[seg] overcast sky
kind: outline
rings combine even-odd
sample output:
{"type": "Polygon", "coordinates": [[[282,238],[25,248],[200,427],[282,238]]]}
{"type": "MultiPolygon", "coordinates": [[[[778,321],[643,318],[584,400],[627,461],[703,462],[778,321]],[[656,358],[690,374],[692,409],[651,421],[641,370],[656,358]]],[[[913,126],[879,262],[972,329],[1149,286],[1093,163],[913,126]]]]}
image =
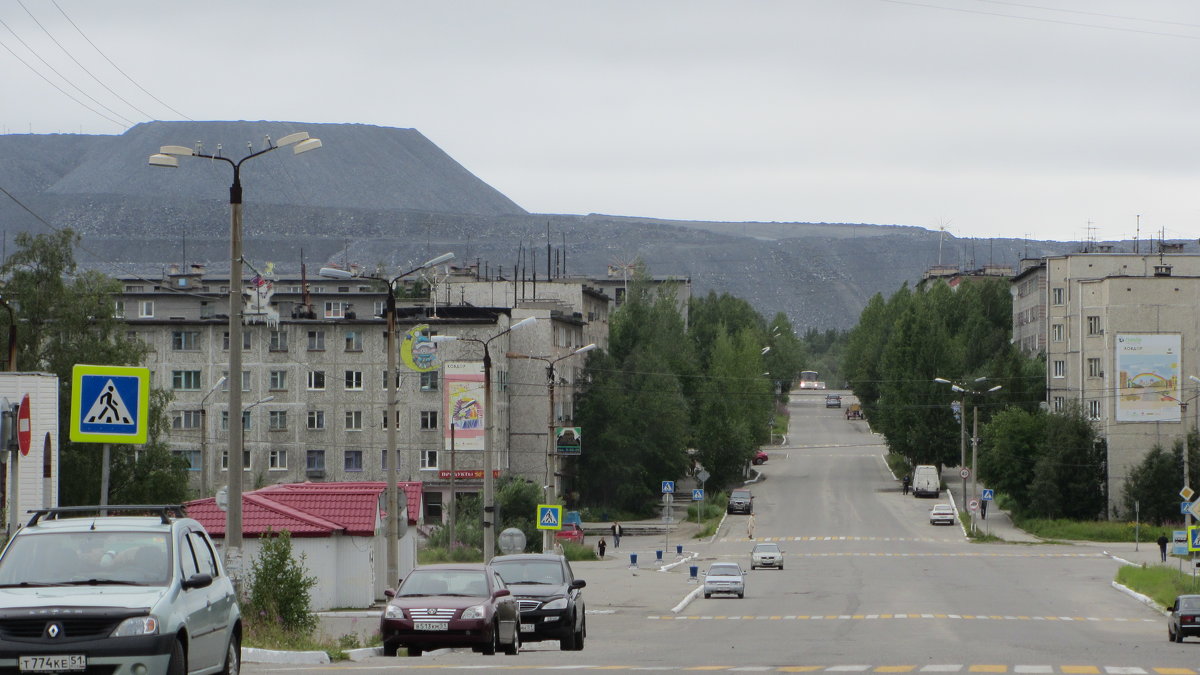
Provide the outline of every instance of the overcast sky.
{"type": "Polygon", "coordinates": [[[4,133],[120,133],[136,122],[163,120],[281,120],[358,123],[417,129],[477,176],[532,213],[591,213],[698,220],[839,222],[914,225],[969,236],[1072,240],[1133,237],[1139,214],[1142,237],[1195,238],[1200,232],[1200,4],[1192,0],[592,0],[371,1],[359,0],[9,0],[0,4],[0,125],[4,133]]]}

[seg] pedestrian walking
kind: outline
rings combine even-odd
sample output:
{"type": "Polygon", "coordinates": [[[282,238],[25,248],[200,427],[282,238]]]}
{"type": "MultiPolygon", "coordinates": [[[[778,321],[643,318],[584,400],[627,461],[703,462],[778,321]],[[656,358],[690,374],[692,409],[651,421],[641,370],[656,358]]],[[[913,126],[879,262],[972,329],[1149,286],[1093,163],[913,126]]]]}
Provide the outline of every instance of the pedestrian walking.
{"type": "Polygon", "coordinates": [[[911,484],[911,476],[907,475],[902,479],[902,494],[906,496],[909,492],[911,484]]]}
{"type": "Polygon", "coordinates": [[[1167,545],[1169,541],[1164,532],[1158,537],[1157,542],[1160,550],[1161,562],[1167,562],[1167,545]]]}
{"type": "Polygon", "coordinates": [[[601,537],[597,544],[599,558],[603,559],[605,554],[606,547],[606,543],[605,538],[601,537]]]}
{"type": "Polygon", "coordinates": [[[749,539],[753,540],[755,535],[755,518],[753,514],[751,514],[748,519],[747,524],[747,528],[749,539]]]}
{"type": "Polygon", "coordinates": [[[610,527],[614,548],[620,548],[620,539],[623,532],[623,528],[618,522],[614,521],[610,527]]]}

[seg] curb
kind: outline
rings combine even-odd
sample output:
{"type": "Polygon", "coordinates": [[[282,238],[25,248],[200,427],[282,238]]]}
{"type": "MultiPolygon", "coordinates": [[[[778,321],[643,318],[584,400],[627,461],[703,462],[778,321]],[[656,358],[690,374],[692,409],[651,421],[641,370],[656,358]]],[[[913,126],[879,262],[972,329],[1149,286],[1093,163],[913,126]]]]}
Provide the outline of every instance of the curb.
{"type": "Polygon", "coordinates": [[[329,664],[331,661],[327,653],[323,651],[281,651],[242,647],[242,663],[262,663],[296,665],[318,665],[329,664]]]}

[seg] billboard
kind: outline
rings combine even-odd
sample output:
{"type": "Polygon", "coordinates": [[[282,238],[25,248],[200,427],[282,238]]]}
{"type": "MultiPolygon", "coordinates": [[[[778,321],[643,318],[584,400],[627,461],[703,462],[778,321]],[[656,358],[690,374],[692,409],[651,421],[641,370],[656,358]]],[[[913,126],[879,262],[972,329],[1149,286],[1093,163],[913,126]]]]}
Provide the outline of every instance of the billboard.
{"type": "Polygon", "coordinates": [[[445,419],[446,423],[443,428],[445,449],[450,451],[452,440],[455,450],[483,450],[486,430],[486,405],[483,366],[482,362],[445,362],[443,367],[445,419]]]}
{"type": "Polygon", "coordinates": [[[1180,390],[1181,369],[1180,364],[1181,338],[1180,334],[1117,334],[1115,347],[1116,422],[1177,422],[1181,421],[1180,390]]]}

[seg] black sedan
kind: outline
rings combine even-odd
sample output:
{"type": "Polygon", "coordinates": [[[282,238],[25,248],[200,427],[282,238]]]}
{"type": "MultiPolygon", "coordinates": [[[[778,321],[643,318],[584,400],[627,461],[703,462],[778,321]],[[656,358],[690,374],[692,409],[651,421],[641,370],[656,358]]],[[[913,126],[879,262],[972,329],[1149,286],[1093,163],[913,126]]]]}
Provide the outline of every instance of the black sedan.
{"type": "Polygon", "coordinates": [[[1186,636],[1200,636],[1200,595],[1179,595],[1170,608],[1170,613],[1168,619],[1168,635],[1170,640],[1176,642],[1182,642],[1186,636]]]}
{"type": "Polygon", "coordinates": [[[517,655],[520,641],[518,630],[520,618],[517,602],[502,579],[489,564],[443,564],[422,566],[412,571],[395,591],[388,589],[384,593],[389,599],[381,618],[381,632],[384,656],[395,656],[401,647],[406,648],[408,656],[420,656],[423,651],[449,647],[469,647],[475,651],[490,655],[501,649],[508,655],[517,655]]]}
{"type": "Polygon", "coordinates": [[[520,632],[522,642],[558,640],[561,650],[583,650],[586,633],[585,605],[582,590],[586,584],[585,580],[575,578],[568,561],[564,556],[551,554],[517,554],[494,557],[491,563],[518,599],[521,619],[520,632]]]}

